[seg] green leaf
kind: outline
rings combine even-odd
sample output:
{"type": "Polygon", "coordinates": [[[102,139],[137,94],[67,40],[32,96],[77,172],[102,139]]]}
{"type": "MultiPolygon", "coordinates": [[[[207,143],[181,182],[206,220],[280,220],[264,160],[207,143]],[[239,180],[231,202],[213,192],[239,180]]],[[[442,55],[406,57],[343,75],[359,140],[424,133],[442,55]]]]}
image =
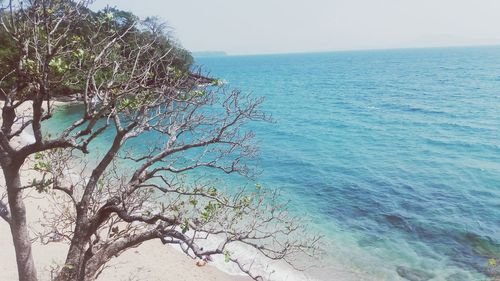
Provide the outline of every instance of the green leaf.
{"type": "Polygon", "coordinates": [[[106,20],[110,21],[113,20],[114,16],[112,12],[107,12],[105,16],[106,20]]]}
{"type": "Polygon", "coordinates": [[[227,250],[225,250],[224,253],[224,260],[226,263],[230,262],[230,252],[227,250]]]}
{"type": "Polygon", "coordinates": [[[188,230],[189,232],[189,223],[187,219],[186,219],[182,225],[181,226],[182,233],[185,234],[188,230]]]}
{"type": "Polygon", "coordinates": [[[78,59],[80,60],[83,59],[85,51],[82,49],[77,49],[77,50],[73,52],[73,56],[78,59]]]}
{"type": "Polygon", "coordinates": [[[55,69],[57,73],[62,73],[68,69],[68,67],[64,61],[60,57],[58,58],[54,58],[49,62],[49,66],[50,66],[55,69]]]}
{"type": "Polygon", "coordinates": [[[75,268],[75,266],[71,264],[66,264],[65,263],[64,268],[66,268],[71,270],[75,268]]]}
{"type": "Polygon", "coordinates": [[[212,82],[212,86],[221,86],[223,85],[223,81],[218,79],[214,79],[212,82]]]}
{"type": "Polygon", "coordinates": [[[214,187],[210,187],[208,191],[210,196],[217,196],[217,188],[214,187]]]}
{"type": "Polygon", "coordinates": [[[194,206],[196,206],[198,202],[199,201],[193,198],[192,197],[189,201],[191,205],[192,204],[194,206]]]}

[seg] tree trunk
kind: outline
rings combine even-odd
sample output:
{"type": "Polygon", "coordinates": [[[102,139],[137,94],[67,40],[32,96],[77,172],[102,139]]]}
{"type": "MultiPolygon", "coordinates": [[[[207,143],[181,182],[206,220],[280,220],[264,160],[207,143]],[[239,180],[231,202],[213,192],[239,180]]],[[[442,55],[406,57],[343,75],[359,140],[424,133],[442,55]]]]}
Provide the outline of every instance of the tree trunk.
{"type": "MultiPolygon", "coordinates": [[[[88,262],[92,255],[89,247],[86,251],[80,251],[81,248],[77,250],[70,251],[66,260],[66,264],[61,270],[55,279],[55,281],[89,281],[94,280],[97,272],[99,268],[98,265],[89,265],[88,262]]],[[[75,245],[74,241],[72,244],[75,245]]]]}
{"type": "MultiPolygon", "coordinates": [[[[63,266],[54,281],[74,281],[81,280],[80,275],[83,270],[83,264],[84,262],[87,243],[84,236],[85,230],[86,229],[82,229],[81,224],[77,224],[74,233],[66,259],[64,266],[63,266]]],[[[77,222],[81,220],[77,218],[77,222]]]]}
{"type": "Polygon", "coordinates": [[[32,254],[31,244],[26,217],[26,209],[23,200],[20,177],[19,172],[19,168],[15,167],[8,169],[4,169],[5,180],[8,192],[8,196],[11,218],[10,226],[15,249],[18,272],[19,277],[19,281],[37,281],[37,275],[32,254]]]}

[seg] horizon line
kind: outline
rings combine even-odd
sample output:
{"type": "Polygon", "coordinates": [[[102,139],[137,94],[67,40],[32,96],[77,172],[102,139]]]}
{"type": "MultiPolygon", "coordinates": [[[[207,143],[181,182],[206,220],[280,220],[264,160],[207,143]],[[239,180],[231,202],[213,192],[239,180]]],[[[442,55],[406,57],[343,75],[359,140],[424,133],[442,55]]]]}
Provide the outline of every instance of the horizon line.
{"type": "MultiPolygon", "coordinates": [[[[493,44],[480,44],[476,45],[472,44],[454,45],[423,46],[419,47],[392,47],[370,48],[364,48],[342,49],[322,50],[300,51],[274,52],[252,53],[233,53],[226,51],[222,50],[202,51],[189,51],[193,54],[196,53],[213,52],[217,53],[218,52],[224,53],[228,56],[234,57],[239,56],[255,56],[278,55],[283,55],[306,54],[322,53],[345,52],[357,52],[368,51],[401,50],[424,49],[435,49],[458,48],[488,47],[500,47],[500,43],[493,44]]],[[[221,56],[213,56],[216,57],[223,57],[221,56]]]]}

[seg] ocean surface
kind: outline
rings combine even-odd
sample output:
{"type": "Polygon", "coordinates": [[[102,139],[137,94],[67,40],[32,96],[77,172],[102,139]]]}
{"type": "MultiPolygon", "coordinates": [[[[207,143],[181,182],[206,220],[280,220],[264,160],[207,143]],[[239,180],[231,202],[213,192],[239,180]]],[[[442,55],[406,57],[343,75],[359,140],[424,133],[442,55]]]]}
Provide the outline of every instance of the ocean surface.
{"type": "MultiPolygon", "coordinates": [[[[309,218],[309,231],[323,234],[326,254],[315,262],[320,266],[305,273],[308,277],[320,280],[341,280],[335,272],[340,267],[349,272],[352,280],[404,280],[401,275],[427,275],[434,280],[490,280],[487,275],[489,259],[500,260],[500,47],[413,49],[276,55],[214,57],[197,59],[197,63],[212,75],[225,81],[228,86],[266,98],[262,109],[272,115],[274,122],[250,124],[260,146],[260,154],[252,164],[259,173],[252,180],[236,177],[226,179],[229,186],[258,182],[266,187],[280,189],[285,197],[291,200],[291,212],[309,218]]],[[[67,112],[63,111],[56,115],[56,121],[65,119],[67,112]]]]}

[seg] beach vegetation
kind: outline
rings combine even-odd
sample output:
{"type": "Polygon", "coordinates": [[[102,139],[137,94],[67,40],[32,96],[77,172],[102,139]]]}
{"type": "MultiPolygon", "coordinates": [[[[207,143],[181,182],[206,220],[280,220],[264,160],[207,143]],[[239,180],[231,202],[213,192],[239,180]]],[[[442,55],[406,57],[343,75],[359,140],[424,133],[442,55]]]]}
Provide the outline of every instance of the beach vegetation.
{"type": "Polygon", "coordinates": [[[211,183],[209,178],[189,180],[189,176],[197,172],[206,175],[213,173],[249,175],[250,170],[245,160],[255,156],[257,152],[252,132],[244,126],[249,122],[261,122],[270,119],[260,108],[262,100],[226,87],[216,80],[204,77],[194,70],[191,54],[171,37],[166,26],[156,18],[141,20],[133,14],[109,7],[95,13],[87,7],[88,1],[51,0],[6,1],[1,5],[0,92],[2,116],[0,134],[0,164],[5,180],[4,186],[0,186],[0,215],[11,230],[20,281],[37,281],[38,277],[31,248],[33,241],[53,237],[68,245],[65,261],[54,270],[54,281],[94,281],[111,260],[151,239],[178,246],[190,257],[200,259],[219,256],[256,280],[263,280],[264,273],[254,270],[250,256],[293,263],[293,258],[300,254],[315,255],[319,238],[306,236],[299,219],[289,214],[286,203],[279,199],[279,192],[256,185],[258,191],[233,188],[227,191],[211,183]],[[24,196],[32,189],[48,197],[57,193],[64,199],[57,201],[60,207],[46,211],[45,231],[31,233],[24,196]],[[55,133],[49,133],[43,124],[54,117],[54,100],[74,95],[79,105],[71,110],[79,116],[55,133]],[[146,150],[135,149],[128,144],[140,137],[153,140],[146,150]],[[34,139],[16,146],[14,140],[29,130],[34,139]],[[35,170],[37,177],[26,182],[21,171],[26,168],[35,170]],[[93,145],[104,138],[112,139],[98,152],[93,145]],[[253,254],[239,255],[234,249],[239,246],[247,249],[253,254]],[[212,237],[216,237],[217,245],[205,245],[212,237]]]}

